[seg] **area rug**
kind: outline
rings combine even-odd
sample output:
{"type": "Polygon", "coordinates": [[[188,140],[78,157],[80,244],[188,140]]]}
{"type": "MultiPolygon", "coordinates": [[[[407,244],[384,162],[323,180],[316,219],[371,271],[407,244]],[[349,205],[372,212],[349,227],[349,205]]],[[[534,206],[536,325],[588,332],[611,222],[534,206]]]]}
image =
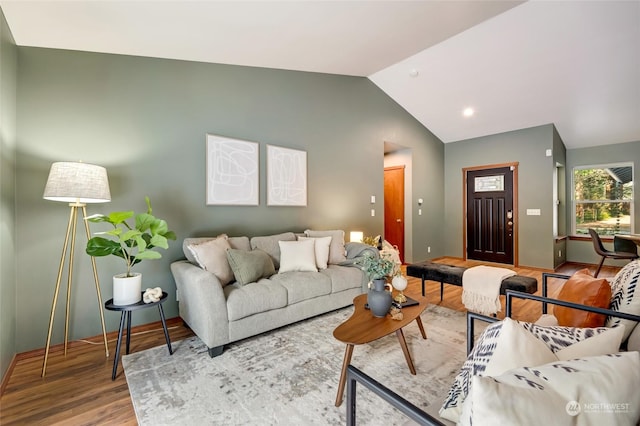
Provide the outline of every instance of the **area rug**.
{"type": "MultiPolygon", "coordinates": [[[[173,343],[174,354],[170,357],[165,345],[124,356],[122,362],[138,422],[144,425],[346,425],[346,402],[339,407],[334,406],[345,346],[331,335],[333,330],[354,312],[351,307],[323,315],[228,345],[221,356],[210,358],[202,341],[194,337],[173,343]]],[[[356,346],[350,363],[421,408],[442,401],[465,358],[466,327],[465,314],[431,304],[421,316],[428,338],[423,341],[415,321],[403,329],[417,373],[411,376],[395,333],[369,344],[356,346]]],[[[364,387],[357,386],[357,419],[359,425],[383,425],[406,424],[408,419],[364,387]]]]}

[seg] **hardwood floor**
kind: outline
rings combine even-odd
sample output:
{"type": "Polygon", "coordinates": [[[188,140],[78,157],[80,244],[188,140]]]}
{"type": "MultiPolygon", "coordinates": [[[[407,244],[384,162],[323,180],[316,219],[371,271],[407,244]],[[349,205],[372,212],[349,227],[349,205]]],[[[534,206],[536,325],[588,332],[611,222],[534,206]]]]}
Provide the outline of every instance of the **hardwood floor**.
{"type": "MultiPolygon", "coordinates": [[[[50,351],[45,378],[40,378],[43,360],[44,350],[19,355],[0,401],[0,425],[53,425],[57,424],[72,425],[137,425],[136,420],[121,362],[119,365],[116,380],[112,381],[111,376],[116,347],[117,332],[108,333],[110,357],[106,359],[102,335],[86,340],[91,342],[78,341],[70,342],[66,358],[61,347],[57,346],[50,351]]],[[[158,322],[135,328],[132,332],[130,353],[166,344],[161,324],[158,322]]],[[[179,319],[167,320],[171,341],[177,341],[193,335],[192,331],[185,327],[179,319]]]]}
{"type": "MultiPolygon", "coordinates": [[[[113,332],[108,334],[110,357],[106,359],[101,335],[88,340],[94,344],[78,341],[70,343],[68,353],[65,358],[60,347],[54,347],[50,353],[45,378],[40,377],[44,350],[18,355],[13,369],[5,382],[6,386],[0,398],[0,425],[53,425],[57,424],[72,425],[136,425],[136,419],[121,363],[115,381],[111,380],[117,333],[113,332]]],[[[131,352],[166,344],[160,322],[136,328],[131,340],[131,352]]],[[[441,302],[439,283],[427,282],[427,302],[462,311],[466,310],[461,302],[461,287],[445,285],[444,298],[441,302]]],[[[515,308],[516,318],[527,321],[536,320],[540,313],[539,303],[516,301],[515,308]]],[[[178,341],[194,334],[183,325],[180,319],[167,320],[171,341],[178,341]]],[[[541,283],[542,270],[515,268],[518,274],[534,277],[541,283]]],[[[408,294],[420,294],[420,279],[409,277],[408,294]]],[[[439,262],[462,266],[474,266],[479,262],[464,262],[458,259],[442,258],[439,262]]],[[[586,265],[570,264],[562,267],[556,272],[569,275],[586,265]]],[[[603,267],[600,277],[613,277],[619,268],[603,267]]],[[[550,297],[557,293],[560,285],[558,280],[550,285],[550,297]]],[[[595,266],[591,264],[591,272],[595,271],[595,266]]]]}

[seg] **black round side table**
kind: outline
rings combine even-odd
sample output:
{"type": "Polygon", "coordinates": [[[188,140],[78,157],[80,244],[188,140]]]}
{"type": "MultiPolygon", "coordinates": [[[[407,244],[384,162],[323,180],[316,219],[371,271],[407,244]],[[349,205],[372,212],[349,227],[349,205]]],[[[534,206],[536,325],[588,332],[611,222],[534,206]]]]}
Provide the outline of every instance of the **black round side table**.
{"type": "Polygon", "coordinates": [[[119,361],[123,331],[126,317],[127,323],[126,354],[129,354],[131,329],[131,315],[132,311],[147,308],[154,306],[158,306],[159,311],[162,324],[167,345],[170,355],[173,355],[169,334],[167,328],[164,314],[162,304],[166,299],[168,295],[165,291],[159,301],[150,303],[144,303],[142,300],[138,303],[127,305],[113,305],[113,299],[108,300],[105,304],[105,309],[113,311],[121,311],[120,325],[118,335],[116,351],[112,375],[112,380],[115,380],[119,361]]]}

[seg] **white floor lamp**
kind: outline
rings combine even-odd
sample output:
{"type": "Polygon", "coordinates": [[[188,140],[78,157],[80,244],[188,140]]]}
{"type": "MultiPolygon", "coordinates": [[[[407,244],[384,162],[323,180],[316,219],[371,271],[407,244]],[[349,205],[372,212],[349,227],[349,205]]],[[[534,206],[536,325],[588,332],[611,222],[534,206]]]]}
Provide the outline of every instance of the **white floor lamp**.
{"type": "MultiPolygon", "coordinates": [[[[68,330],[74,254],[78,213],[78,209],[82,209],[83,219],[87,217],[86,208],[86,203],[101,203],[111,201],[110,193],[106,169],[100,166],[78,162],[57,162],[52,164],[44,192],[43,198],[49,200],[69,203],[70,209],[70,214],[58,272],[50,317],[45,353],[41,376],[45,376],[55,312],[68,245],[70,245],[68,273],[64,347],[65,357],[67,353],[68,330]]],[[[94,257],[90,257],[93,269],[105,347],[106,357],[109,356],[100,286],[94,257]]],[[[88,221],[83,220],[88,240],[90,236],[88,221]]]]}

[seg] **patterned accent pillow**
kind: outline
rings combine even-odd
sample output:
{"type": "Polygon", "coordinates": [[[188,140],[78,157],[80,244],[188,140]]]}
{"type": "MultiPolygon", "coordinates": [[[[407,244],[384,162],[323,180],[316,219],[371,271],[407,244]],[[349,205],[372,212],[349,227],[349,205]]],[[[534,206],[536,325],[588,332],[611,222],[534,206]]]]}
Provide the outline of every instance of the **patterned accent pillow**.
{"type": "Polygon", "coordinates": [[[521,322],[522,327],[531,333],[538,339],[544,342],[547,346],[554,354],[569,346],[576,344],[604,332],[610,330],[606,327],[586,328],[581,328],[557,326],[541,326],[533,323],[521,322]]]}
{"type": "MultiPolygon", "coordinates": [[[[519,322],[506,318],[487,327],[478,339],[475,345],[454,381],[447,397],[440,410],[440,416],[454,422],[458,422],[462,409],[463,403],[469,392],[472,376],[481,376],[498,375],[510,369],[520,367],[532,367],[559,359],[555,354],[570,346],[578,344],[585,344],[584,350],[577,349],[571,352],[572,357],[578,352],[583,352],[585,356],[591,356],[614,352],[618,350],[622,334],[617,330],[611,330],[605,327],[593,328],[592,329],[554,326],[546,327],[524,322],[519,322]],[[537,341],[542,342],[551,356],[550,360],[545,361],[546,354],[538,346],[516,347],[513,336],[519,336],[518,330],[511,327],[511,323],[517,324],[518,328],[535,337],[537,341]],[[593,345],[585,345],[590,337],[598,336],[606,332],[611,333],[606,342],[595,341],[593,345]],[[503,333],[506,324],[509,328],[503,333]]],[[[520,342],[528,343],[526,339],[519,338],[520,342]]]]}
{"type": "Polygon", "coordinates": [[[637,390],[637,384],[640,380],[640,355],[636,352],[625,352],[556,362],[532,368],[526,367],[516,369],[494,378],[477,376],[472,379],[472,390],[465,403],[460,425],[506,425],[510,424],[571,425],[579,424],[602,425],[635,425],[640,414],[640,394],[637,390]]]}
{"type": "Polygon", "coordinates": [[[455,380],[447,398],[440,410],[440,416],[451,421],[458,422],[462,409],[462,405],[468,393],[472,377],[477,375],[484,376],[492,376],[501,374],[511,369],[523,366],[536,366],[557,360],[550,349],[542,342],[525,329],[517,321],[507,318],[502,321],[489,326],[480,337],[455,380]]]}
{"type": "MultiPolygon", "coordinates": [[[[617,312],[622,312],[636,315],[640,315],[640,290],[636,292],[640,279],[640,260],[634,260],[623,267],[616,275],[611,283],[612,295],[610,309],[617,312]]],[[[623,341],[627,339],[632,332],[637,323],[633,321],[619,318],[607,317],[606,324],[607,327],[614,327],[620,324],[624,324],[626,328],[623,341]]]]}

